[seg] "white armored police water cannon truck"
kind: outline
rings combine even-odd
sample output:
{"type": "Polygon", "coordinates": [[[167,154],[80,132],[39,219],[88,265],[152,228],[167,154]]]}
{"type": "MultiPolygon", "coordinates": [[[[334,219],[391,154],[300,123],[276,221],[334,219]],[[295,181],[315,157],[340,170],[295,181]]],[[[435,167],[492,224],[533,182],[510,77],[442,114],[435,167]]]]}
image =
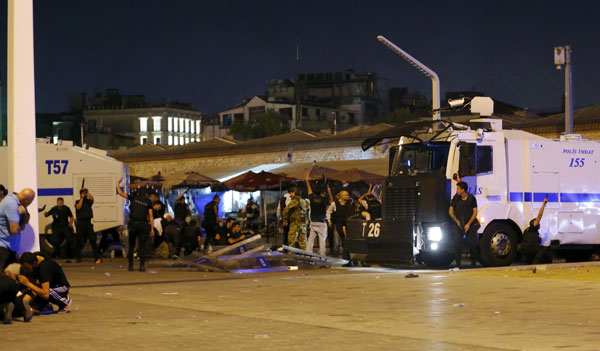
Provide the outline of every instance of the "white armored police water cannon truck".
{"type": "MultiPolygon", "coordinates": [[[[79,191],[83,184],[94,197],[93,214],[94,231],[99,232],[111,229],[125,224],[125,217],[124,208],[126,201],[117,195],[115,190],[117,180],[121,177],[128,179],[128,166],[121,162],[109,156],[106,151],[90,147],[83,147],[74,146],[72,141],[59,140],[57,144],[53,144],[47,139],[37,139],[37,176],[38,188],[36,192],[38,197],[38,203],[40,207],[46,206],[46,211],[56,205],[57,197],[63,197],[65,205],[70,207],[75,217],[75,203],[79,198],[79,191]]],[[[45,217],[40,212],[39,221],[39,231],[41,235],[51,234],[51,227],[52,217],[45,217]]],[[[6,167],[0,174],[0,184],[7,184],[8,178],[6,167]]],[[[8,158],[7,147],[0,147],[0,159],[8,158]]],[[[9,189],[9,191],[18,191],[21,189],[9,189]]]]}
{"type": "Polygon", "coordinates": [[[408,123],[393,128],[363,143],[364,151],[387,138],[400,138],[398,145],[391,148],[389,175],[382,185],[382,220],[348,220],[348,244],[353,257],[358,260],[391,263],[408,263],[421,262],[431,266],[448,266],[453,260],[452,222],[448,214],[449,204],[459,179],[468,183],[470,193],[476,197],[478,205],[477,217],[481,225],[478,231],[478,245],[481,263],[487,266],[510,265],[517,257],[517,250],[524,230],[536,215],[546,197],[548,201],[541,223],[540,234],[545,246],[551,245],[565,249],[583,247],[593,249],[600,244],[600,142],[587,140],[575,135],[564,135],[558,140],[549,139],[519,130],[502,129],[502,119],[485,118],[492,115],[493,102],[490,98],[476,97],[470,102],[472,111],[480,116],[463,126],[442,120],[408,123]]]}

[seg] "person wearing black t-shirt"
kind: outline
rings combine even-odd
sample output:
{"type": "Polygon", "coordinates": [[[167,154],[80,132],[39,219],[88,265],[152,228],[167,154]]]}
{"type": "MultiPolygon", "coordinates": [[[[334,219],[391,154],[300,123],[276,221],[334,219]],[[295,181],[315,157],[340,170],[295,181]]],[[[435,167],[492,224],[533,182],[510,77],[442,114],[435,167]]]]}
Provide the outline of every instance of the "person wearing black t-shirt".
{"type": "Polygon", "coordinates": [[[138,253],[140,260],[140,264],[139,271],[145,271],[145,262],[147,254],[148,244],[149,240],[154,236],[152,203],[150,199],[145,197],[134,195],[129,195],[123,192],[120,187],[122,177],[117,183],[117,191],[120,196],[130,201],[130,214],[128,226],[129,237],[128,260],[128,270],[133,272],[133,256],[136,240],[138,238],[138,253]]]}
{"type": "Polygon", "coordinates": [[[196,220],[191,220],[189,224],[183,231],[183,240],[184,255],[186,256],[192,253],[196,249],[200,248],[202,241],[201,233],[196,220]]]}
{"type": "Polygon", "coordinates": [[[244,224],[245,228],[250,229],[254,231],[258,230],[259,222],[260,210],[258,206],[251,197],[249,198],[246,205],[242,211],[242,216],[244,216],[245,220],[244,224]]]}
{"type": "Polygon", "coordinates": [[[153,243],[155,248],[159,246],[164,239],[163,233],[166,225],[167,224],[164,216],[166,212],[166,208],[163,202],[160,201],[158,194],[153,193],[149,196],[152,203],[152,208],[154,221],[153,226],[156,232],[154,238],[153,243]]]}
{"type": "Polygon", "coordinates": [[[206,239],[204,245],[204,253],[209,253],[212,249],[213,242],[218,232],[218,206],[220,202],[220,197],[217,195],[215,195],[212,201],[206,204],[204,208],[204,219],[202,225],[206,232],[206,239]]]}
{"type": "Polygon", "coordinates": [[[43,215],[46,217],[52,216],[53,220],[52,225],[52,244],[54,248],[53,253],[53,257],[55,258],[60,256],[60,250],[62,243],[66,240],[73,253],[77,251],[76,241],[72,231],[72,228],[74,219],[70,208],[64,204],[64,199],[60,196],[57,200],[57,205],[53,207],[43,215]]]}
{"type": "Polygon", "coordinates": [[[477,219],[477,203],[476,199],[473,195],[468,193],[468,184],[462,181],[457,183],[457,192],[450,204],[449,215],[456,224],[454,237],[455,253],[455,261],[457,267],[461,267],[462,249],[462,241],[463,235],[466,235],[468,245],[471,258],[471,266],[475,267],[479,257],[477,246],[477,230],[479,227],[479,223],[477,219]]]}
{"type": "Polygon", "coordinates": [[[372,184],[370,184],[368,192],[359,197],[357,201],[360,207],[360,214],[367,220],[382,219],[381,203],[372,193],[372,184]]]}
{"type": "Polygon", "coordinates": [[[308,191],[308,199],[310,207],[309,209],[310,217],[309,236],[307,242],[307,251],[313,252],[313,249],[315,237],[318,237],[319,241],[319,254],[325,257],[326,253],[327,227],[326,222],[326,214],[330,201],[330,200],[324,188],[318,187],[320,188],[315,187],[315,193],[313,193],[309,180],[307,178],[306,182],[308,191]]]}
{"type": "Polygon", "coordinates": [[[231,228],[232,229],[228,231],[226,235],[227,239],[227,244],[231,245],[244,240],[249,237],[253,236],[254,234],[251,229],[246,229],[242,230],[239,222],[234,222],[231,228]]]}
{"type": "MultiPolygon", "coordinates": [[[[18,279],[21,284],[29,289],[36,299],[41,299],[41,303],[49,302],[59,307],[58,312],[70,312],[71,300],[69,296],[70,285],[61,266],[55,261],[49,258],[44,258],[44,256],[29,252],[25,252],[20,256],[21,270],[24,275],[19,275],[18,279]],[[39,281],[39,286],[30,281],[27,275],[39,281]]],[[[27,295],[23,299],[31,300],[31,296],[27,295]]]]}
{"type": "Polygon", "coordinates": [[[97,245],[97,237],[92,224],[93,212],[92,208],[94,201],[93,197],[85,187],[80,190],[80,198],[75,205],[77,221],[76,222],[76,232],[78,244],[78,248],[75,252],[77,262],[81,262],[81,252],[87,240],[89,240],[92,248],[95,262],[99,264],[102,262],[100,258],[99,251],[97,245]]]}
{"type": "Polygon", "coordinates": [[[218,227],[217,233],[216,234],[213,240],[214,245],[228,245],[227,240],[227,233],[230,232],[236,220],[231,217],[229,217],[225,219],[225,224],[218,227]]]}
{"type": "MultiPolygon", "coordinates": [[[[347,190],[342,190],[338,193],[339,198],[332,202],[327,209],[326,216],[329,226],[333,227],[334,243],[331,252],[331,257],[338,257],[340,249],[340,247],[344,249],[343,258],[350,261],[350,253],[348,249],[346,237],[347,231],[347,219],[353,214],[354,206],[351,201],[347,190]]],[[[352,266],[351,260],[347,266],[352,266]]]]}
{"type": "Polygon", "coordinates": [[[549,251],[549,247],[541,245],[542,242],[539,231],[540,227],[540,222],[542,218],[545,207],[547,203],[547,198],[545,198],[536,218],[531,220],[529,227],[525,229],[521,244],[521,252],[524,257],[526,264],[537,264],[545,259],[551,262],[553,257],[549,251]]]}
{"type": "Polygon", "coordinates": [[[176,198],[174,208],[174,220],[183,228],[186,224],[186,219],[191,213],[189,206],[185,200],[185,194],[190,190],[188,188],[183,192],[176,198]]]}

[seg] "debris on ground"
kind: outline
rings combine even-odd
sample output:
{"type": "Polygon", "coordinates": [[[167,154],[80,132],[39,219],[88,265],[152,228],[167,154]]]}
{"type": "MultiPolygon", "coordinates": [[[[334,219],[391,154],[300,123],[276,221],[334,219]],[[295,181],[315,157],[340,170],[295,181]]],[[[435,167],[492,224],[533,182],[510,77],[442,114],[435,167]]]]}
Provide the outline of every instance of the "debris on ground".
{"type": "Polygon", "coordinates": [[[416,278],[420,276],[416,274],[413,274],[412,272],[407,274],[406,273],[405,278],[416,278]]]}
{"type": "Polygon", "coordinates": [[[278,272],[294,271],[300,268],[316,268],[347,264],[347,260],[322,255],[288,246],[273,247],[263,242],[261,235],[255,235],[235,244],[216,248],[213,252],[206,254],[196,252],[180,260],[170,262],[170,267],[180,266],[185,267],[195,267],[200,270],[215,272],[228,272],[240,274],[278,272]]]}
{"type": "Polygon", "coordinates": [[[463,307],[466,305],[463,303],[457,303],[453,304],[453,307],[463,307]]]}

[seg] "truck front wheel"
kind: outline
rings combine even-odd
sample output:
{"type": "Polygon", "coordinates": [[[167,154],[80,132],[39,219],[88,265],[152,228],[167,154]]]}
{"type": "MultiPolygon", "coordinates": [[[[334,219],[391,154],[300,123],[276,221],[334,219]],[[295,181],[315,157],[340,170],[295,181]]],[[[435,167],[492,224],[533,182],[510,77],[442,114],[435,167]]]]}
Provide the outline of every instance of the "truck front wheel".
{"type": "Polygon", "coordinates": [[[487,266],[504,266],[509,265],[517,258],[517,249],[518,245],[517,240],[517,236],[514,230],[509,224],[503,223],[491,223],[485,230],[479,241],[479,246],[482,263],[487,266]]]}

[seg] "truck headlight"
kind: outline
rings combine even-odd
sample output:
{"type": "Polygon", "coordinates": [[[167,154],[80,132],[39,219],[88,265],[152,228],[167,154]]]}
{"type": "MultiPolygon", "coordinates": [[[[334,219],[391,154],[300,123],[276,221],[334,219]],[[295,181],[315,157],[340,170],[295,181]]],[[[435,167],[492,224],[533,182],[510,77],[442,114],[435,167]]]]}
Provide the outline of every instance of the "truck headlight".
{"type": "Polygon", "coordinates": [[[440,227],[435,226],[433,227],[428,227],[427,230],[427,239],[430,241],[441,241],[443,236],[442,231],[440,227]]]}

